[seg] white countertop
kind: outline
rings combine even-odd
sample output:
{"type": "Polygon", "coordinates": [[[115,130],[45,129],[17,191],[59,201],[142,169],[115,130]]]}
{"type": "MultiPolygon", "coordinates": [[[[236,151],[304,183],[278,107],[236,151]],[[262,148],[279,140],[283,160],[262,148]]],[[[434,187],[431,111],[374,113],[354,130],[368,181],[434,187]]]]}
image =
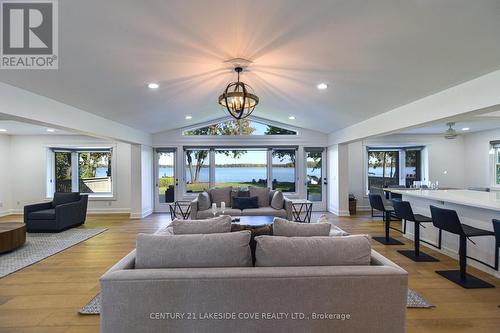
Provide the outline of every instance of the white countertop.
{"type": "Polygon", "coordinates": [[[415,190],[393,189],[386,189],[388,191],[406,196],[417,197],[425,199],[440,201],[462,205],[492,210],[500,212],[500,192],[495,191],[493,192],[486,192],[466,190],[415,190]]]}

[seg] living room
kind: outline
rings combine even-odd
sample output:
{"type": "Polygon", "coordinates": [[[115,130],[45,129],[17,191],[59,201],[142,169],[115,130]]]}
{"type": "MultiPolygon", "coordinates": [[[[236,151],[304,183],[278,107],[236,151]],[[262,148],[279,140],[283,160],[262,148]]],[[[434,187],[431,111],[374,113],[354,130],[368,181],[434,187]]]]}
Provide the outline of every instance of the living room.
{"type": "Polygon", "coordinates": [[[494,332],[500,325],[499,257],[500,233],[500,85],[500,3],[494,0],[429,2],[425,1],[394,2],[292,1],[156,1],[140,4],[131,1],[79,2],[1,1],[0,134],[0,332],[224,332],[228,331],[303,332],[494,332]]]}

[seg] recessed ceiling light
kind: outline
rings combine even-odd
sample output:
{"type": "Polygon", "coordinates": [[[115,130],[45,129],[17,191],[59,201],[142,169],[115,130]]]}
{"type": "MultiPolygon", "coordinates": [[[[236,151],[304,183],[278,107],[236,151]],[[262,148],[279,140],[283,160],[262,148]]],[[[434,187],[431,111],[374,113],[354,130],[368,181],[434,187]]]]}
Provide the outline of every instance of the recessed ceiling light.
{"type": "Polygon", "coordinates": [[[325,83],[320,83],[317,85],[317,89],[322,90],[324,90],[328,88],[328,85],[325,83]]]}
{"type": "Polygon", "coordinates": [[[0,132],[7,132],[7,130],[3,128],[0,128],[0,132]]]}
{"type": "Polygon", "coordinates": [[[55,132],[55,129],[49,128],[47,128],[46,131],[49,132],[55,132]]]}
{"type": "Polygon", "coordinates": [[[295,120],[296,119],[295,116],[289,116],[289,120],[295,120]]]}
{"type": "Polygon", "coordinates": [[[192,118],[192,116],[188,115],[186,116],[185,117],[186,120],[191,120],[192,118]]]}
{"type": "Polygon", "coordinates": [[[469,127],[466,127],[462,128],[462,131],[468,131],[471,129],[469,127]]]}
{"type": "Polygon", "coordinates": [[[148,86],[148,88],[152,89],[156,89],[159,88],[159,84],[157,83],[149,83],[148,86]]]}

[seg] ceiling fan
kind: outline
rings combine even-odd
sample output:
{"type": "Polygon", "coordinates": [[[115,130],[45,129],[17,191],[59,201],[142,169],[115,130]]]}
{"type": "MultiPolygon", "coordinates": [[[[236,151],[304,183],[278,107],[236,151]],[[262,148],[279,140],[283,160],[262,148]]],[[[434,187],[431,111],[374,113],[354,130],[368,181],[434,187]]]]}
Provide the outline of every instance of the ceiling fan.
{"type": "Polygon", "coordinates": [[[454,125],[455,127],[455,122],[449,122],[445,125],[449,127],[448,128],[445,133],[445,139],[455,139],[458,135],[456,131],[453,127],[454,125]]]}

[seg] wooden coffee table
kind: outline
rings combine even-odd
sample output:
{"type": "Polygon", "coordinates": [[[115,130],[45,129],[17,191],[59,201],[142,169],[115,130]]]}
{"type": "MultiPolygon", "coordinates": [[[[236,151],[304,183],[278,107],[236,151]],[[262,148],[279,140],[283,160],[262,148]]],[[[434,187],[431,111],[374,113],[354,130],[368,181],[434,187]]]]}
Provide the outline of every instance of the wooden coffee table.
{"type": "Polygon", "coordinates": [[[26,239],[26,226],[24,223],[16,222],[0,222],[0,253],[3,253],[11,251],[21,246],[25,243],[26,239]]]}

